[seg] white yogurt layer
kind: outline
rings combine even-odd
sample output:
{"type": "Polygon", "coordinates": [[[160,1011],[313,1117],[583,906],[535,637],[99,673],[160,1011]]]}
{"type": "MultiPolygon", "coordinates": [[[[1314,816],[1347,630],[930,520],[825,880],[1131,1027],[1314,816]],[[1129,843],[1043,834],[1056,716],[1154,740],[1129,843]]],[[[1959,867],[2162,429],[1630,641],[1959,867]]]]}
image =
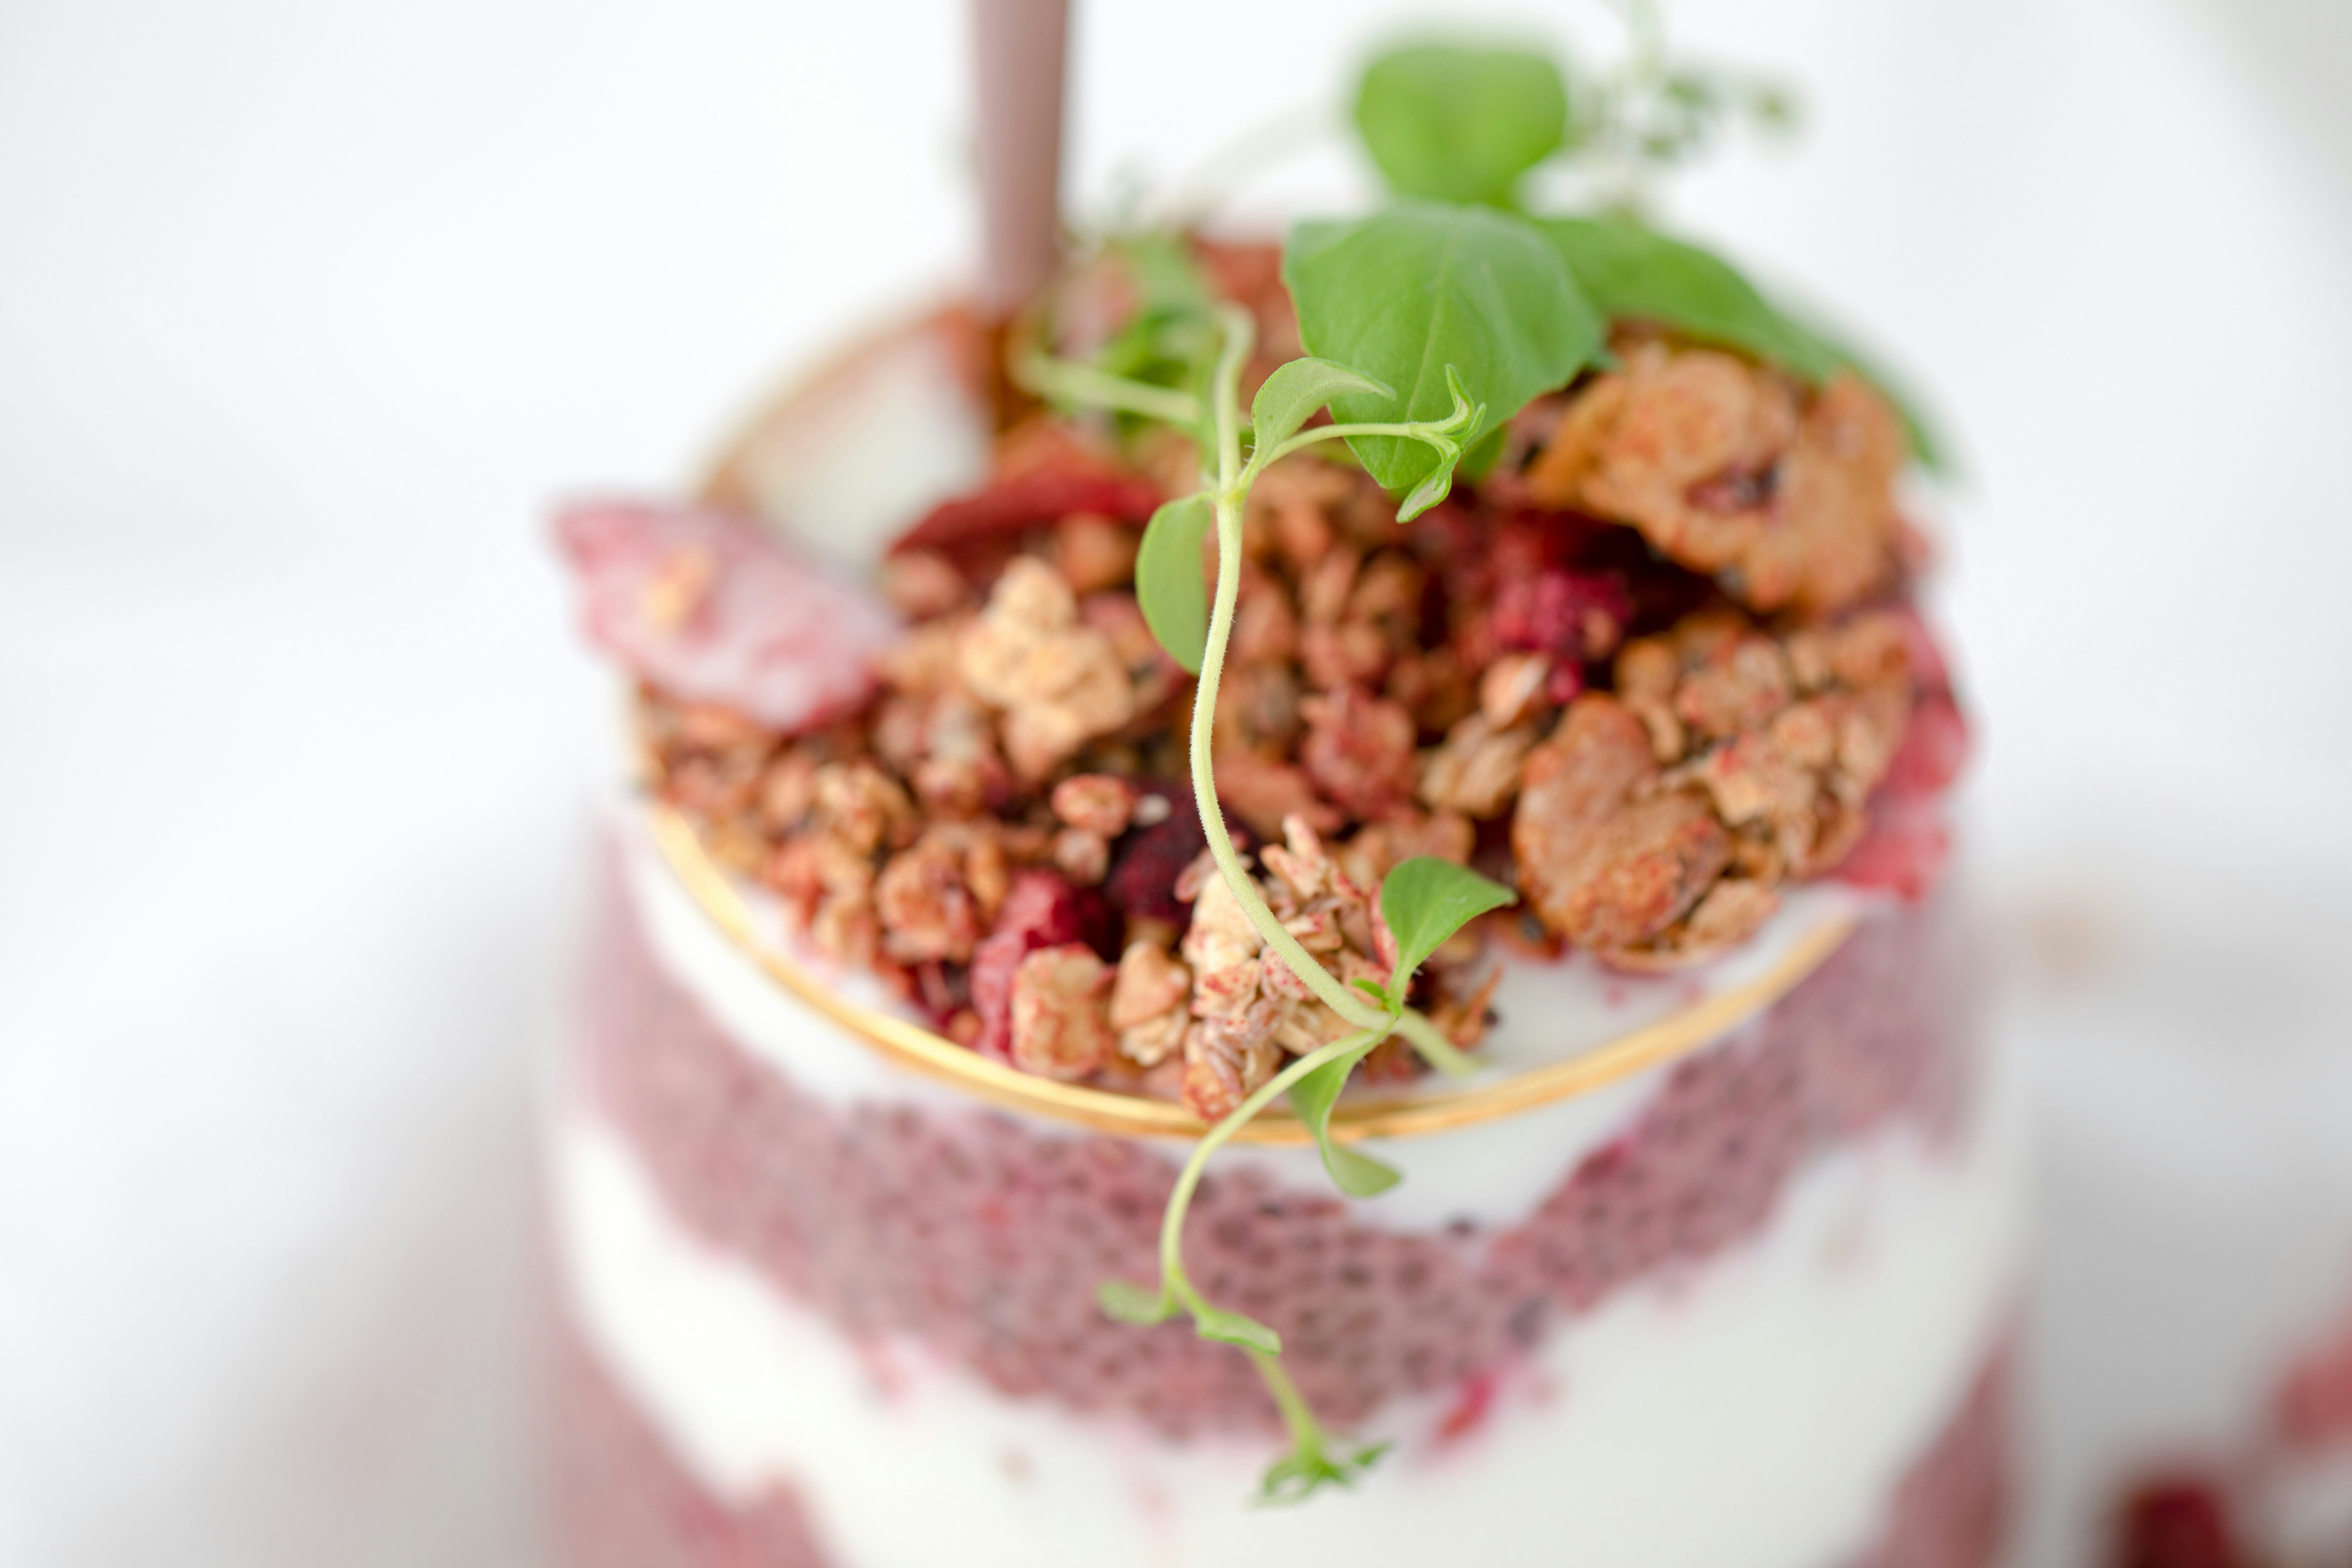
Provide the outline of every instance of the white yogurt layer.
{"type": "Polygon", "coordinates": [[[1281,1564],[1571,1563],[1592,1568],[1828,1568],[1864,1546],[1881,1525],[1894,1483],[1952,1415],[2002,1327],[2017,1287],[2023,1213],[2014,1074],[2000,1073],[1962,1150],[1929,1149],[1900,1124],[1817,1159],[1792,1183],[1764,1233],[1683,1277],[1639,1283],[1554,1330],[1467,1438],[1444,1440],[1440,1403],[1399,1401],[1356,1435],[1398,1442],[1361,1489],[1286,1511],[1244,1506],[1271,1445],[1234,1439],[1171,1446],[1120,1418],[1082,1417],[1043,1400],[1013,1401],[909,1342],[860,1349],[738,1259],[710,1250],[672,1216],[630,1145],[583,1106],[564,1108],[551,1134],[552,1213],[570,1311],[600,1359],[700,1483],[718,1500],[743,1504],[774,1483],[798,1492],[835,1568],[1029,1568],[1281,1564]]]}
{"type": "MultiPolygon", "coordinates": [[[[616,821],[629,892],[656,961],[740,1046],[786,1077],[796,1089],[841,1107],[865,1102],[911,1104],[940,1112],[968,1110],[971,1101],[956,1090],[898,1065],[780,985],[703,910],[665,861],[635,808],[616,821]]],[[[1657,980],[1611,975],[1587,956],[1547,963],[1509,957],[1496,1001],[1499,1020],[1479,1049],[1481,1083],[1578,1056],[1704,998],[1753,982],[1822,924],[1868,909],[1866,897],[1835,884],[1800,889],[1754,941],[1719,962],[1657,980]]],[[[1499,1227],[1523,1220],[1577,1160],[1620,1132],[1663,1073],[1654,1068],[1593,1092],[1457,1131],[1364,1143],[1406,1173],[1406,1181],[1379,1199],[1381,1222],[1397,1228],[1433,1228],[1457,1218],[1499,1227]]],[[[868,972],[828,963],[791,940],[775,900],[745,886],[758,942],[832,984],[845,998],[879,1012],[915,1016],[868,972]]],[[[1293,1190],[1320,1194],[1329,1187],[1312,1148],[1242,1147],[1220,1157],[1234,1164],[1253,1166],[1293,1190]]],[[[1087,1135],[1060,1121],[1006,1111],[1043,1137],[1087,1135]]],[[[1150,1144],[1176,1164],[1183,1147],[1171,1142],[1150,1144]]]]}

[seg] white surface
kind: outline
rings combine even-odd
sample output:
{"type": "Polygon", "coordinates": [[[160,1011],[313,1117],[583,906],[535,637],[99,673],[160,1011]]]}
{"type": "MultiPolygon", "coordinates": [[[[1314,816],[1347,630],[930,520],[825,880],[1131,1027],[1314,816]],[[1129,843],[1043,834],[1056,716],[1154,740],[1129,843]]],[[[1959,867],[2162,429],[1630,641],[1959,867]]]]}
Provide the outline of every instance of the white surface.
{"type": "MultiPolygon", "coordinates": [[[[944,0],[844,6],[427,0],[395,7],[19,0],[0,10],[0,1563],[511,1563],[528,1555],[505,1364],[523,1270],[525,1043],[571,903],[600,685],[573,651],[534,521],[555,490],[673,482],[779,365],[929,287],[963,248],[956,11],[944,0]]],[[[2014,1024],[2032,1051],[2048,1176],[2042,1319],[2046,1563],[2129,1436],[2211,1433],[2238,1415],[2264,1338],[2314,1321],[2352,1285],[2352,1085],[2340,982],[2352,865],[2352,617],[2337,613],[2352,552],[2340,450],[2352,420],[2352,98],[2336,0],[1693,1],[1677,11],[1700,44],[1800,75],[1816,111],[1801,153],[1738,154],[1675,205],[1871,328],[1941,393],[1977,481],[1958,521],[1952,606],[1990,741],[1973,788],[1979,882],[2021,934],[2014,1024]]],[[[1203,0],[1174,28],[1147,6],[1087,5],[1078,28],[1076,190],[1095,199],[1122,160],[1181,168],[1234,128],[1326,86],[1375,8],[1203,0]]]]}
{"type": "Polygon", "coordinates": [[[1120,1420],[1075,1418],[1045,1400],[1013,1401],[902,1342],[853,1349],[826,1321],[779,1294],[740,1260],[710,1251],[674,1219],[630,1144],[582,1108],[560,1119],[549,1157],[562,1277],[587,1342],[711,1495],[751,1504],[768,1483],[793,1486],[837,1568],[1215,1564],[1226,1568],[1331,1561],[1420,1565],[1449,1560],[1469,1541],[1493,1568],[1570,1561],[1597,1568],[1803,1568],[1849,1560],[1870,1542],[1895,1482],[1949,1419],[2013,1310],[2023,1234],[2016,1097],[2000,1090],[1964,1152],[1930,1153],[1901,1126],[1811,1163],[1791,1184],[1765,1231],[1682,1279],[1645,1282],[1554,1330],[1528,1367],[1514,1370],[1486,1424],[1458,1452],[1438,1439],[1447,1401],[1415,1401],[1382,1410],[1356,1435],[1396,1443],[1370,1485],[1314,1509],[1263,1512],[1238,1507],[1273,1452],[1265,1443],[1225,1440],[1171,1448],[1120,1420]],[[890,1366],[888,1394],[872,1378],[877,1359],[890,1366]]]}

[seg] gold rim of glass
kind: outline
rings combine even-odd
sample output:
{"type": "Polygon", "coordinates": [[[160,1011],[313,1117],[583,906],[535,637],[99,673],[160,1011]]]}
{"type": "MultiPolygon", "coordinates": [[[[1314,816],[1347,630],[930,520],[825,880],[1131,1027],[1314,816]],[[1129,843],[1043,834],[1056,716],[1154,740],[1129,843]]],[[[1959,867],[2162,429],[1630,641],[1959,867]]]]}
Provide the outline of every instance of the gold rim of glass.
{"type": "MultiPolygon", "coordinates": [[[[1177,1104],[1031,1076],[978,1054],[917,1023],[850,1002],[812,973],[757,939],[749,904],[730,876],[711,858],[690,820],[657,799],[647,804],[653,839],[687,889],[721,932],[788,992],[900,1067],[958,1087],[990,1104],[1116,1135],[1194,1140],[1209,1126],[1177,1104]]],[[[1402,1097],[1348,1097],[1333,1111],[1331,1131],[1340,1141],[1427,1134],[1466,1127],[1592,1091],[1700,1048],[1770,1006],[1821,965],[1853,932],[1856,917],[1843,913],[1804,933],[1768,973],[1573,1058],[1494,1081],[1402,1097]]],[[[970,331],[968,318],[953,304],[866,335],[761,404],[722,446],[701,489],[705,502],[740,509],[749,503],[741,460],[765,432],[793,416],[828,382],[884,345],[919,332],[970,331]]],[[[1307,1145],[1311,1136],[1287,1110],[1271,1109],[1240,1130],[1236,1142],[1272,1146],[1307,1145]]]]}
{"type": "MultiPolygon", "coordinates": [[[[715,926],[787,992],[901,1068],[960,1088],[988,1103],[1111,1134],[1196,1140],[1209,1126],[1177,1104],[1028,1075],[981,1055],[915,1022],[855,1003],[758,937],[750,904],[734,880],[710,856],[693,824],[676,808],[654,800],[646,805],[651,836],[668,866],[715,926]]],[[[1570,1058],[1490,1082],[1404,1097],[1347,1099],[1333,1111],[1332,1132],[1342,1141],[1429,1134],[1466,1127],[1592,1091],[1700,1048],[1770,1006],[1821,965],[1853,931],[1856,917],[1840,913],[1803,934],[1767,973],[1570,1058]]],[[[1286,1110],[1270,1109],[1241,1130],[1237,1141],[1268,1146],[1303,1145],[1312,1141],[1304,1126],[1286,1110]]]]}

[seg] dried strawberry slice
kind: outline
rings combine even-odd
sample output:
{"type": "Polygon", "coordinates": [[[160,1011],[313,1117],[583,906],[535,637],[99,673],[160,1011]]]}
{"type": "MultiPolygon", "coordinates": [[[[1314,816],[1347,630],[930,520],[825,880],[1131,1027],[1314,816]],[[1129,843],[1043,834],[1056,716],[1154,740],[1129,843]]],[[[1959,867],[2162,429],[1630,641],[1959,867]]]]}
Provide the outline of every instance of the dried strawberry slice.
{"type": "Polygon", "coordinates": [[[557,518],[555,533],[581,581],[588,635],[642,679],[674,699],[720,705],[781,731],[799,731],[856,707],[872,689],[872,662],[901,636],[898,623],[879,598],[828,572],[749,523],[715,510],[646,503],[608,502],[575,506],[557,518]]]}
{"type": "Polygon", "coordinates": [[[1139,525],[1148,521],[1160,500],[1156,487],[1139,478],[1105,472],[1046,467],[996,478],[975,493],[940,503],[891,546],[892,554],[913,550],[939,550],[1020,533],[1078,513],[1099,514],[1139,525]]]}
{"type": "Polygon", "coordinates": [[[1032,869],[1023,872],[1013,881],[991,933],[974,948],[970,972],[970,999],[982,1024],[975,1049],[1002,1060],[1010,1060],[1012,1004],[1014,977],[1022,961],[1031,951],[1076,942],[1085,944],[1108,961],[1117,959],[1121,924],[1117,914],[1097,890],[1076,887],[1051,872],[1032,869]]]}

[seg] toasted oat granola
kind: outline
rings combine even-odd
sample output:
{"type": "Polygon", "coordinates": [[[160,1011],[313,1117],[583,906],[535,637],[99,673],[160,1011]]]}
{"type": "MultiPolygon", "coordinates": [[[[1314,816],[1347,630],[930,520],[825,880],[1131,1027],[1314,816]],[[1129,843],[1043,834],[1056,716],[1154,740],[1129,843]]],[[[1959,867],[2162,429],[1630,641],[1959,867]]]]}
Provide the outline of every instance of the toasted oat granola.
{"type": "MultiPolygon", "coordinates": [[[[1754,935],[1790,882],[1833,870],[1864,835],[1919,710],[1947,780],[1958,723],[1940,667],[1906,606],[1906,544],[1893,494],[1902,446],[1884,404],[1851,379],[1813,391],[1730,353],[1625,334],[1618,368],[1530,407],[1496,471],[1407,528],[1360,470],[1305,453],[1270,468],[1250,495],[1241,600],[1214,723],[1219,794],[1276,915],[1340,980],[1385,979],[1393,955],[1370,891],[1403,858],[1435,854],[1517,882],[1527,906],[1470,928],[1421,972],[1412,1000],[1465,1047],[1485,1033],[1498,968],[1490,938],[1536,936],[1637,972],[1702,962],[1754,935]]],[[[693,818],[724,861],[772,888],[814,948],[878,971],[952,1037],[1030,1072],[1178,1098],[1204,1118],[1222,1115],[1293,1055],[1337,1037],[1339,1020],[1276,961],[1203,858],[1182,746],[1192,683],[1154,644],[1131,595],[1136,536],[1151,503],[1197,460],[1158,434],[1118,447],[1103,428],[1031,415],[1009,427],[993,487],[940,508],[889,554],[880,585],[906,629],[872,667],[866,700],[789,733],[716,703],[641,688],[642,731],[661,795],[693,818]]],[[[651,604],[709,597],[712,584],[683,569],[640,590],[651,604]]],[[[1263,319],[1280,312],[1279,287],[1224,252],[1263,319]]],[[[1367,1076],[1412,1070],[1401,1049],[1368,1061],[1367,1076]]]]}

